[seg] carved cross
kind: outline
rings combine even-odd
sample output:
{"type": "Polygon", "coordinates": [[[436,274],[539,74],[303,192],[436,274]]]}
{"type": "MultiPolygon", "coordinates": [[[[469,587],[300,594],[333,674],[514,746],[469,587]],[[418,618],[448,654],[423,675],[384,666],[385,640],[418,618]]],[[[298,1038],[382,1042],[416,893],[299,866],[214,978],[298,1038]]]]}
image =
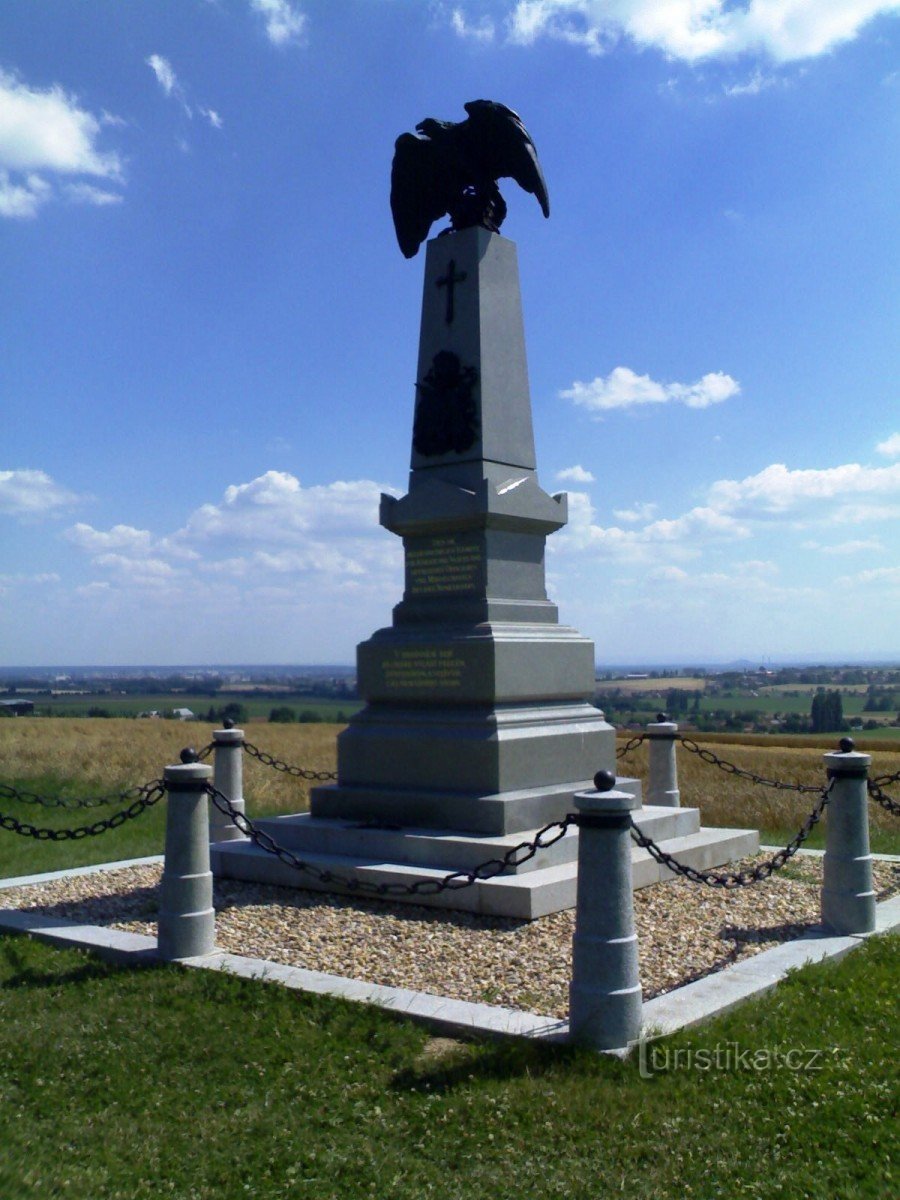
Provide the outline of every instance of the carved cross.
{"type": "Polygon", "coordinates": [[[456,273],[456,266],[455,259],[451,259],[448,264],[447,274],[436,281],[437,288],[447,286],[447,303],[445,320],[448,325],[453,323],[454,316],[454,291],[456,283],[464,282],[467,277],[467,272],[456,273]]]}

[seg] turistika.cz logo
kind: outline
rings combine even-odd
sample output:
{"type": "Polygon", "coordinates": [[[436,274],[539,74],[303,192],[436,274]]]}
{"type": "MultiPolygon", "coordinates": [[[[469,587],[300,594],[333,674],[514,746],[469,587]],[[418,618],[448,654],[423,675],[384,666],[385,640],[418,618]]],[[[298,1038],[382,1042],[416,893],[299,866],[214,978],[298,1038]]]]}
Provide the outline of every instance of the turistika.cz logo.
{"type": "Polygon", "coordinates": [[[838,1048],[781,1047],[746,1047],[737,1042],[725,1042],[705,1047],[672,1047],[664,1041],[641,1038],[638,1044],[639,1073],[642,1078],[649,1078],[657,1074],[680,1071],[764,1072],[782,1070],[798,1073],[816,1073],[838,1065],[844,1053],[838,1048]]]}

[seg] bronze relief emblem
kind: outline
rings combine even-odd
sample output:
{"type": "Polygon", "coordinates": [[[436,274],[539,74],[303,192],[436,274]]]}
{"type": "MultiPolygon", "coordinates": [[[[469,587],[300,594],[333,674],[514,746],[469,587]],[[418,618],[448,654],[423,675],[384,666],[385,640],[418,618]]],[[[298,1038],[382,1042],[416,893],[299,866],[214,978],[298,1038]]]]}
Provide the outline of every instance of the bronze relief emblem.
{"type": "Polygon", "coordinates": [[[425,457],[443,455],[451,452],[462,453],[470,449],[477,437],[479,426],[477,409],[473,393],[477,382],[477,370],[472,367],[464,367],[455,353],[444,350],[437,353],[423,380],[417,383],[417,401],[413,429],[413,445],[416,452],[425,457]]]}

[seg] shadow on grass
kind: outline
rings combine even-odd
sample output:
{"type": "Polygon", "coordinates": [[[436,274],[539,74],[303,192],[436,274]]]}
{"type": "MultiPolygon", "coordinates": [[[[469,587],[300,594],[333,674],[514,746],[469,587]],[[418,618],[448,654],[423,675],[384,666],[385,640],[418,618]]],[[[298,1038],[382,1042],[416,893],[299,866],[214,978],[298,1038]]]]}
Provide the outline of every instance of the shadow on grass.
{"type": "Polygon", "coordinates": [[[421,1055],[413,1065],[396,1072],[389,1085],[392,1092],[404,1093],[447,1094],[459,1087],[470,1087],[473,1082],[504,1081],[522,1078],[542,1078],[579,1067],[602,1072],[609,1077],[625,1073],[628,1068],[619,1058],[600,1055],[584,1047],[562,1042],[549,1044],[521,1040],[487,1043],[451,1041],[447,1039],[434,1039],[449,1044],[446,1052],[429,1061],[427,1053],[421,1055]]]}
{"type": "Polygon", "coordinates": [[[98,959],[88,959],[77,966],[58,969],[47,969],[37,968],[28,962],[28,941],[18,942],[18,938],[4,938],[0,948],[0,960],[4,968],[11,969],[13,973],[7,978],[0,980],[0,990],[37,989],[58,988],[68,984],[105,979],[119,969],[98,959]]]}

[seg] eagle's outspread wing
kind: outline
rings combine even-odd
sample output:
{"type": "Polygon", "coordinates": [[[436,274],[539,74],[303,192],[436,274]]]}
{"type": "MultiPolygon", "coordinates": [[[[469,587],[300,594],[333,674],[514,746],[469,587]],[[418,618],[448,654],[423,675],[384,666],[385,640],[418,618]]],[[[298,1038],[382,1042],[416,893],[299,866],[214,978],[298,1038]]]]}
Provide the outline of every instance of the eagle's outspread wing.
{"type": "Polygon", "coordinates": [[[466,103],[467,119],[456,124],[427,118],[416,126],[417,134],[404,133],[396,140],[391,179],[391,207],[399,245],[405,257],[413,257],[427,236],[432,223],[449,212],[453,231],[479,225],[496,232],[506,214],[506,205],[495,184],[498,178],[510,176],[525,190],[535,195],[545,216],[549,216],[549,197],[533,142],[516,112],[499,103],[482,99],[466,103]]]}
{"type": "Polygon", "coordinates": [[[526,191],[536,196],[545,217],[549,217],[549,196],[534,144],[518,114],[501,103],[487,100],[477,100],[466,103],[464,107],[469,116],[469,137],[475,150],[484,161],[488,172],[494,180],[503,177],[511,177],[526,191]]]}
{"type": "Polygon", "coordinates": [[[446,200],[440,187],[440,174],[435,157],[435,145],[430,139],[405,132],[396,141],[392,168],[390,201],[397,238],[402,252],[408,258],[413,257],[428,234],[431,224],[447,211],[446,200]]]}

